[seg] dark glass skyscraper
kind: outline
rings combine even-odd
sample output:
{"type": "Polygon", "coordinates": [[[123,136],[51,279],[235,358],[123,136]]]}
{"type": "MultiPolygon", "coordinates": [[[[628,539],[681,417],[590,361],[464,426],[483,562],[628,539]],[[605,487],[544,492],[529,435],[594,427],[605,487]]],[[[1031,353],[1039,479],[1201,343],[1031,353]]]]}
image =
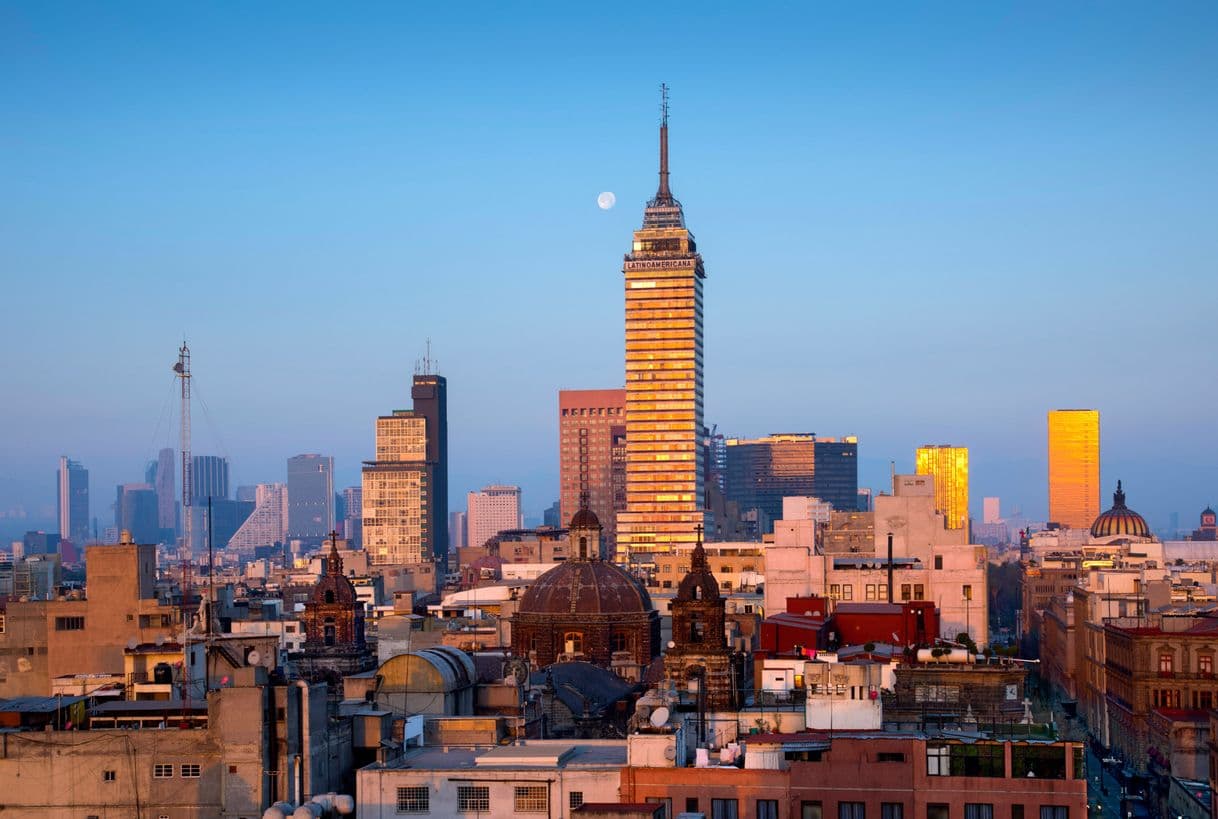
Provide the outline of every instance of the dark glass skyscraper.
{"type": "Polygon", "coordinates": [[[778,434],[756,439],[729,439],[725,441],[726,457],[725,481],[727,498],[737,503],[742,513],[755,508],[764,514],[763,534],[773,530],[773,521],[781,518],[783,497],[816,497],[831,504],[836,511],[854,511],[857,507],[857,439],[852,437],[819,439],[813,434],[778,434]]]}
{"type": "Polygon", "coordinates": [[[229,465],[226,457],[206,455],[197,455],[192,457],[192,474],[193,506],[206,506],[208,497],[218,500],[227,499],[229,495],[229,465]]]}
{"type": "Polygon", "coordinates": [[[288,538],[317,543],[323,541],[335,527],[333,477],[333,458],[316,454],[303,454],[289,458],[287,463],[288,513],[288,538]]]}
{"type": "Polygon", "coordinates": [[[447,432],[447,395],[446,378],[437,374],[424,373],[414,375],[412,389],[413,414],[426,418],[426,461],[431,467],[431,501],[428,518],[425,524],[430,532],[434,558],[437,563],[443,564],[447,562],[449,547],[448,529],[447,432]]]}

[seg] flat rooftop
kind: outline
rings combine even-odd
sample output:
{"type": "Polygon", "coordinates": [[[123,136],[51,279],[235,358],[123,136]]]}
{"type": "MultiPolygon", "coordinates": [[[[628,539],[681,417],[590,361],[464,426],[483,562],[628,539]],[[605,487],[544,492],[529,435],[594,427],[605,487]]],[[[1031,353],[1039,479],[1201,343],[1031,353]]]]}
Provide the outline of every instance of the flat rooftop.
{"type": "Polygon", "coordinates": [[[425,747],[391,763],[376,763],[367,767],[374,770],[410,769],[436,771],[469,770],[481,769],[490,772],[506,770],[538,770],[588,767],[614,769],[625,766],[627,758],[626,742],[616,740],[575,742],[564,740],[535,740],[523,745],[447,748],[440,746],[425,747]]]}

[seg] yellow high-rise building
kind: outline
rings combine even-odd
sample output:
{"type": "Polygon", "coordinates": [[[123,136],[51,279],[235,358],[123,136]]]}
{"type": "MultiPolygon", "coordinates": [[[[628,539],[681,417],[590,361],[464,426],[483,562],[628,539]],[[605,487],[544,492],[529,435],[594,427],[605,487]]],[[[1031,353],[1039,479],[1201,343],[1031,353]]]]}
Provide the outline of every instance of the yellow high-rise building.
{"type": "Polygon", "coordinates": [[[1100,513],[1100,444],[1099,411],[1087,409],[1050,410],[1047,416],[1048,450],[1049,520],[1071,528],[1089,528],[1100,513]]]}
{"type": "Polygon", "coordinates": [[[703,508],[703,264],[692,235],[685,227],[682,206],[669,189],[667,141],[667,96],[660,129],[660,173],[658,193],[646,206],[643,224],[634,234],[632,252],[625,256],[626,390],[626,507],[618,516],[616,559],[623,563],[644,554],[673,552],[681,545],[692,547],[705,520],[703,508]]]}
{"type": "Polygon", "coordinates": [[[363,542],[370,561],[376,565],[397,564],[429,564],[433,559],[433,533],[427,530],[428,510],[432,485],[432,466],[427,460],[427,441],[426,418],[412,411],[402,410],[376,419],[376,460],[364,463],[362,472],[363,542]]]}
{"type": "Polygon", "coordinates": [[[948,529],[967,529],[969,524],[969,481],[968,448],[948,445],[926,445],[916,450],[916,474],[934,476],[935,507],[945,516],[945,524],[948,529]]]}

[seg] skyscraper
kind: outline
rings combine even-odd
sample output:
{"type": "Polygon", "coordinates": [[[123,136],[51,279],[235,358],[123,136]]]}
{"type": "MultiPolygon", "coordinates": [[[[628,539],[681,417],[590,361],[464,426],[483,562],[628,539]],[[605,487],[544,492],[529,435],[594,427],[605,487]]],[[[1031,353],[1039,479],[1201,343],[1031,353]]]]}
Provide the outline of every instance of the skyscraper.
{"type": "Polygon", "coordinates": [[[288,510],[288,537],[318,544],[334,530],[333,457],[316,454],[303,454],[287,459],[288,510]]]}
{"type": "MultiPolygon", "coordinates": [[[[285,542],[288,523],[287,487],[282,482],[256,485],[253,494],[255,507],[253,512],[241,525],[228,542],[229,548],[241,551],[250,552],[259,547],[265,547],[285,542]]],[[[237,502],[246,502],[242,497],[237,502]]]]}
{"type": "Polygon", "coordinates": [[[154,544],[158,542],[160,531],[158,524],[157,499],[152,485],[145,483],[117,485],[115,509],[115,527],[121,532],[125,530],[129,532],[133,541],[142,544],[154,544]]]}
{"type": "Polygon", "coordinates": [[[608,390],[559,390],[560,479],[560,520],[566,524],[581,507],[581,495],[588,494],[588,508],[595,513],[603,526],[602,543],[611,553],[616,540],[616,525],[617,509],[614,496],[613,470],[614,464],[614,433],[625,434],[625,389],[608,390]]]}
{"type": "Polygon", "coordinates": [[[492,485],[475,492],[469,492],[467,498],[467,527],[468,545],[472,547],[480,547],[488,540],[504,530],[521,528],[521,516],[520,511],[521,491],[519,486],[492,485]]]}
{"type": "Polygon", "coordinates": [[[168,541],[172,543],[172,535],[177,526],[177,504],[175,467],[176,455],[174,448],[163,448],[159,451],[152,482],[157,495],[158,511],[158,527],[169,534],[168,541]]]}
{"type": "Polygon", "coordinates": [[[1098,410],[1082,409],[1051,410],[1047,415],[1048,443],[1049,520],[1067,527],[1084,529],[1090,527],[1100,512],[1100,419],[1098,410]]]}
{"type": "Polygon", "coordinates": [[[362,548],[362,524],[363,520],[362,485],[343,488],[342,495],[344,515],[339,528],[341,533],[353,548],[362,548]]]}
{"type": "Polygon", "coordinates": [[[725,444],[726,455],[725,474],[726,499],[737,503],[741,512],[756,509],[764,513],[760,534],[772,531],[774,521],[782,518],[783,497],[816,497],[828,503],[837,511],[855,511],[858,503],[857,456],[857,439],[852,436],[840,438],[819,438],[813,434],[777,434],[755,439],[726,439],[725,444]]]}
{"type": "Polygon", "coordinates": [[[71,541],[77,545],[83,545],[89,538],[89,486],[88,471],[79,463],[65,457],[60,458],[57,473],[57,500],[60,537],[71,541]]]}
{"type": "Polygon", "coordinates": [[[616,560],[623,563],[640,554],[671,552],[679,545],[694,546],[698,527],[706,524],[703,502],[703,264],[692,233],[686,229],[681,205],[669,187],[667,94],[664,88],[660,134],[659,188],[645,209],[642,227],[634,232],[633,245],[624,262],[626,347],[625,356],[627,462],[626,467],[626,509],[618,515],[616,560]]]}
{"type": "MultiPolygon", "coordinates": [[[[446,380],[441,376],[425,372],[414,376],[412,387],[413,409],[395,410],[391,415],[379,417],[376,422],[375,460],[364,462],[362,475],[363,543],[371,561],[376,564],[446,564],[448,551],[446,380]]],[[[435,574],[431,569],[414,573],[434,580],[435,574]]]]}
{"type": "Polygon", "coordinates": [[[916,450],[916,474],[934,477],[934,488],[935,506],[945,517],[945,524],[947,529],[967,529],[969,522],[968,448],[948,445],[926,445],[916,450]]]}
{"type": "Polygon", "coordinates": [[[215,500],[227,499],[229,495],[229,466],[227,458],[213,455],[195,455],[192,459],[192,472],[193,506],[205,506],[209,497],[215,500]]]}

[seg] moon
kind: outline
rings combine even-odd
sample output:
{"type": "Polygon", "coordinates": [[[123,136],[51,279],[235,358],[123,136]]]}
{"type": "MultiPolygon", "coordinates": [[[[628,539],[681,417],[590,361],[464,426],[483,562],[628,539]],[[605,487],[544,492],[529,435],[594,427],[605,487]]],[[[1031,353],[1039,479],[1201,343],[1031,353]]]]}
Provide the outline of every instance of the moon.
{"type": "Polygon", "coordinates": [[[616,202],[616,197],[614,193],[610,191],[606,191],[599,194],[597,198],[598,207],[603,210],[608,210],[613,208],[616,202]]]}

